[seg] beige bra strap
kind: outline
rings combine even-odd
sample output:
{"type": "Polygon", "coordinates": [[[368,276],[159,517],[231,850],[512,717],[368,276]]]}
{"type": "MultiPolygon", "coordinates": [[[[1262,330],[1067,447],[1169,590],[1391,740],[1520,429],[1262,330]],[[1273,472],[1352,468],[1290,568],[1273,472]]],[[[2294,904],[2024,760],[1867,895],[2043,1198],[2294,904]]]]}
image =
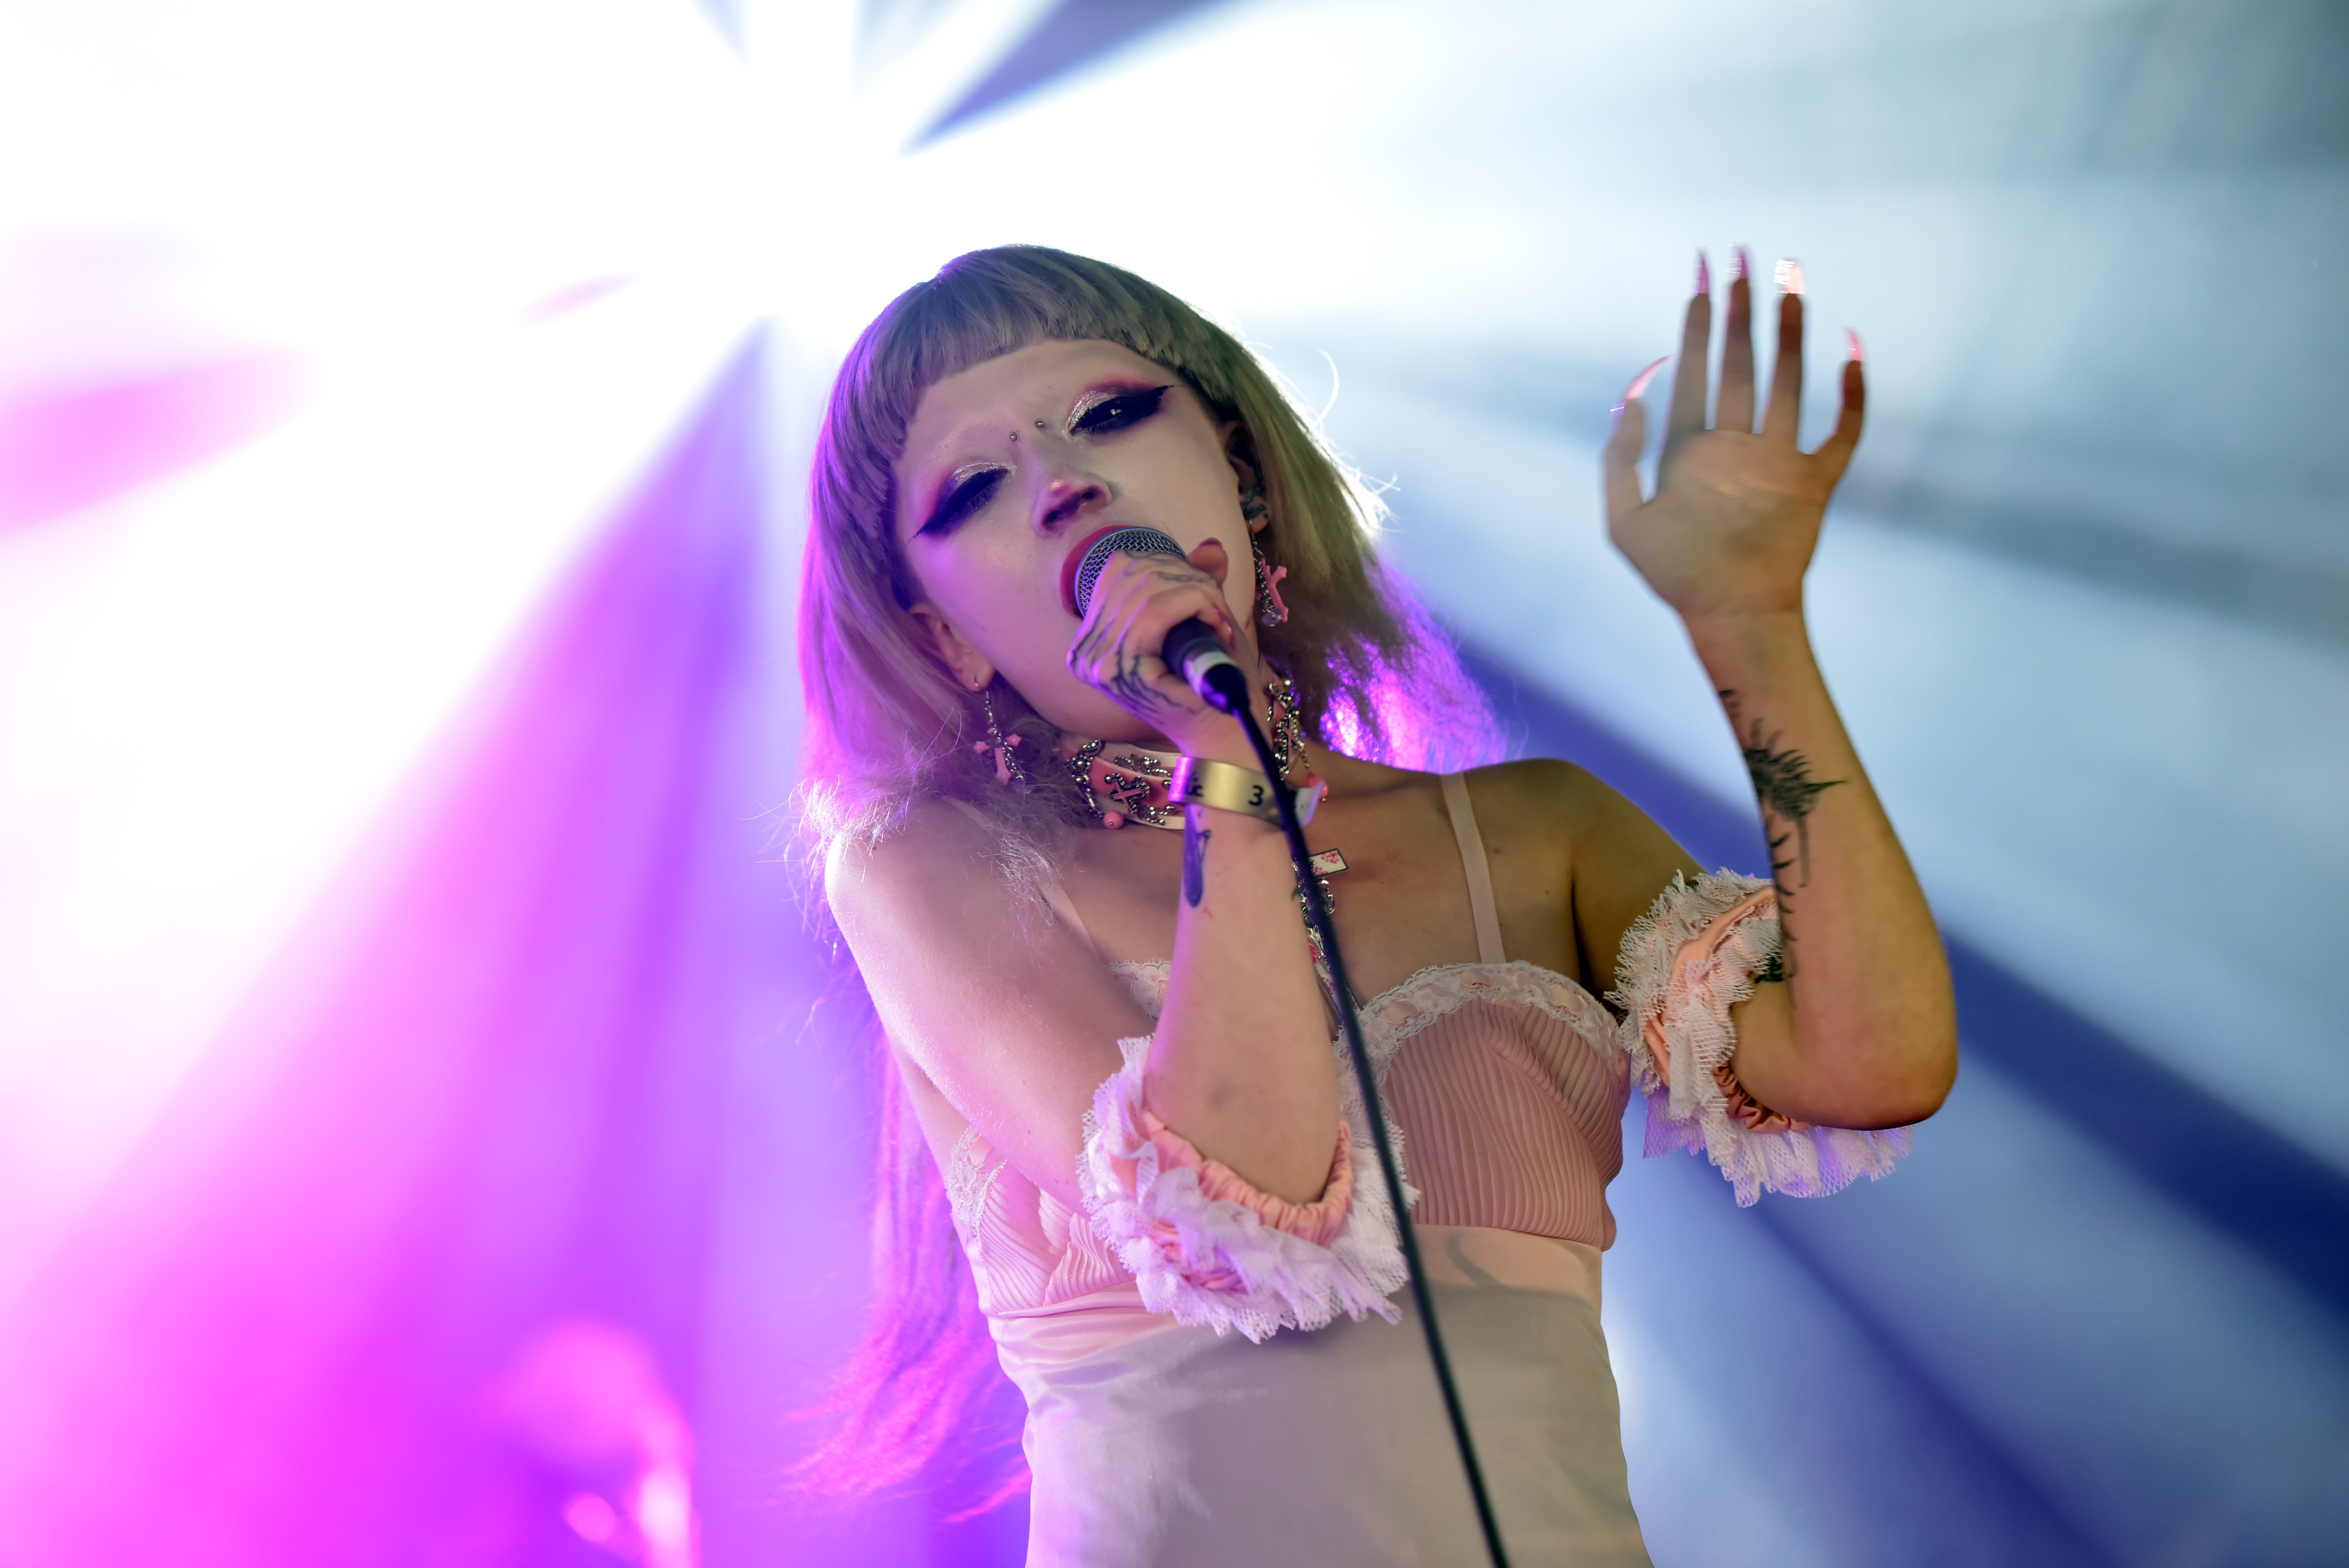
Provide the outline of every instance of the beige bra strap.
{"type": "Polygon", "coordinates": [[[1441,776],[1444,796],[1465,872],[1475,929],[1480,964],[1495,965],[1506,962],[1485,850],[1476,822],[1464,774],[1449,773],[1441,776]]]}
{"type": "MultiPolygon", "coordinates": [[[[1099,950],[1083,921],[1058,879],[1047,871],[1040,889],[1056,918],[1065,923],[1091,951],[1099,956],[1099,950]]],[[[960,810],[973,821],[991,832],[997,830],[994,823],[973,803],[953,797],[941,797],[949,804],[960,810]]]]}

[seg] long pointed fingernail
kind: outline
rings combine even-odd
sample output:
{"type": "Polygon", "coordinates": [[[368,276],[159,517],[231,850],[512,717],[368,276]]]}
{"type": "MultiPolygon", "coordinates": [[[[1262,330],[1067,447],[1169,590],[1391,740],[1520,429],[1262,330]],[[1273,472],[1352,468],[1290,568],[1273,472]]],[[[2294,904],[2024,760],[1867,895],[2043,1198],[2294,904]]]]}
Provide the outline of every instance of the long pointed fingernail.
{"type": "Polygon", "coordinates": [[[1696,263],[1694,293],[1697,296],[1709,297],[1712,290],[1709,259],[1704,250],[1700,247],[1696,253],[1696,263]]]}
{"type": "Polygon", "coordinates": [[[1847,327],[1846,332],[1849,361],[1856,363],[1864,363],[1866,359],[1864,346],[1858,333],[1847,327]]]}
{"type": "Polygon", "coordinates": [[[1734,247],[1733,282],[1749,282],[1751,275],[1751,259],[1746,245],[1740,243],[1734,247]]]}
{"type": "Polygon", "coordinates": [[[1620,399],[1615,407],[1615,410],[1619,415],[1629,403],[1640,397],[1645,392],[1658,372],[1671,359],[1669,356],[1658,358],[1640,371],[1627,387],[1620,399]]]}
{"type": "Polygon", "coordinates": [[[1806,292],[1806,275],[1798,259],[1785,258],[1776,262],[1774,276],[1777,289],[1782,294],[1803,295],[1806,292]]]}

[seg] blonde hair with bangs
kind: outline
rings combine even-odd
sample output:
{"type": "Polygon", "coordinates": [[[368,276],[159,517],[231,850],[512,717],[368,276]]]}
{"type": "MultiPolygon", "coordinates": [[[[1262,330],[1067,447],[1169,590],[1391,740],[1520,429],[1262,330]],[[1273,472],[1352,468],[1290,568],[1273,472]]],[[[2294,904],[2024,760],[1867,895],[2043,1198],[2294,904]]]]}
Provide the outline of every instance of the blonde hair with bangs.
{"type": "Polygon", "coordinates": [[[877,839],[922,799],[945,794],[972,801],[1013,836],[1041,851],[1082,813],[1076,784],[1046,759],[1061,738],[1002,681],[991,690],[999,717],[1024,737],[1030,791],[1005,790],[974,743],[988,733],[980,699],[954,678],[908,611],[919,594],[895,536],[894,469],[920,397],[933,385],[974,365],[1043,340],[1113,342],[1183,377],[1216,420],[1239,422],[1238,454],[1257,470],[1270,519],[1254,544],[1270,567],[1286,568],[1287,623],[1258,631],[1265,657],[1293,682],[1308,729],[1381,760],[1394,760],[1381,708],[1407,690],[1415,703],[1483,718],[1445,641],[1400,596],[1380,568],[1371,544],[1385,511],[1379,499],[1332,451],[1263,363],[1235,336],[1164,289],[1116,266],[1040,246],[1010,246],[964,254],[897,297],[861,335],[836,378],[815,453],[798,646],[810,721],[803,750],[802,822],[818,851],[842,834],[877,839]]]}

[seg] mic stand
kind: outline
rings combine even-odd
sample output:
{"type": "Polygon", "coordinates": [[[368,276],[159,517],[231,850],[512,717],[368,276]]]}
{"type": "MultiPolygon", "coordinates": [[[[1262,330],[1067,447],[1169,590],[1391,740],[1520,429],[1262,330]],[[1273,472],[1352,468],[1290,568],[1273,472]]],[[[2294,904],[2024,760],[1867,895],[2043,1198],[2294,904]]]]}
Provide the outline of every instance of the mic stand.
{"type": "Polygon", "coordinates": [[[1352,1067],[1376,1150],[1409,1274],[1409,1286],[1493,1568],[1507,1568],[1507,1559],[1433,1310],[1395,1158],[1388,1140],[1382,1104],[1326,898],[1314,874],[1293,794],[1278,767],[1268,740],[1253,714],[1244,675],[1227,660],[1196,672],[1203,698],[1239,720],[1268,780],[1310,921],[1329,968],[1352,1067]]]}

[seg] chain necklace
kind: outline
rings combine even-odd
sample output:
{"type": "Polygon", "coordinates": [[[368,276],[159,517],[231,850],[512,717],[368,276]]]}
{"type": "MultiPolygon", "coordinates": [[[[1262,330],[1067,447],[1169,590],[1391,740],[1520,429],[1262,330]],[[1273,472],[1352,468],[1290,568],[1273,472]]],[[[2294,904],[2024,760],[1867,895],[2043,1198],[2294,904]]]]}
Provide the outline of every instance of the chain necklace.
{"type": "MultiPolygon", "coordinates": [[[[1268,738],[1274,759],[1284,783],[1296,760],[1305,758],[1305,740],[1291,684],[1275,672],[1268,676],[1266,716],[1268,738]]],[[[1334,901],[1329,879],[1350,869],[1340,850],[1333,848],[1311,854],[1309,863],[1312,882],[1318,884],[1327,906],[1334,913],[1334,901]]],[[[1294,894],[1307,934],[1316,971],[1327,989],[1332,983],[1318,929],[1311,919],[1307,881],[1299,879],[1294,894]]]]}
{"type": "Polygon", "coordinates": [[[1268,672],[1266,721],[1268,740],[1277,769],[1284,783],[1296,760],[1305,756],[1305,741],[1302,725],[1297,710],[1294,689],[1287,678],[1275,672],[1268,672]]]}

